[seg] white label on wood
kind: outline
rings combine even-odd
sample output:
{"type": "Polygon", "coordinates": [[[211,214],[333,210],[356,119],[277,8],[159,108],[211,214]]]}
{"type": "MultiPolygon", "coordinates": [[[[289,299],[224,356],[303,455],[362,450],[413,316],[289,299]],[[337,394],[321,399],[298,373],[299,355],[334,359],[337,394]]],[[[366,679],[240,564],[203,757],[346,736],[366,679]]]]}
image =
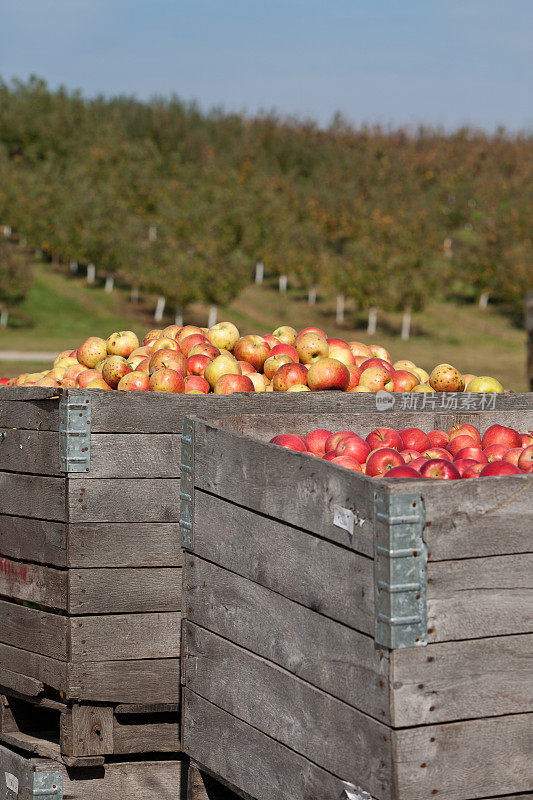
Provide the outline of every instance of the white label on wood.
{"type": "Polygon", "coordinates": [[[347,531],[352,537],[354,532],[354,527],[356,523],[356,518],[352,510],[338,505],[333,505],[334,516],[333,525],[347,531]]]}
{"type": "Polygon", "coordinates": [[[5,772],[5,779],[6,787],[12,792],[16,795],[18,795],[19,787],[19,782],[16,776],[10,773],[5,772]]]}

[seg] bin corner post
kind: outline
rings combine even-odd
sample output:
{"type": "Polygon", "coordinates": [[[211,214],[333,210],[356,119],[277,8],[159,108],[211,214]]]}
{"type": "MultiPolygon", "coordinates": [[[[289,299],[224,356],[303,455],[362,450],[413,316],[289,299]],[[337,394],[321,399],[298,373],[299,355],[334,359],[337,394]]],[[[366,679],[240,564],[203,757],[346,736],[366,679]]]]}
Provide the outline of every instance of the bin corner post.
{"type": "Polygon", "coordinates": [[[61,770],[46,770],[42,771],[35,771],[33,774],[33,779],[32,800],[63,800],[63,776],[61,770]]]}
{"type": "Polygon", "coordinates": [[[90,471],[91,410],[91,399],[88,393],[72,395],[67,391],[61,395],[59,406],[59,453],[60,471],[67,473],[86,473],[90,471]]]}
{"type": "Polygon", "coordinates": [[[182,430],[180,492],[180,546],[186,550],[192,551],[194,547],[194,530],[193,526],[194,518],[194,421],[184,417],[182,430]]]}
{"type": "Polygon", "coordinates": [[[387,488],[379,488],[374,495],[374,586],[375,608],[375,642],[391,649],[427,645],[427,548],[423,538],[425,519],[424,503],[420,494],[391,494],[387,488]]]}

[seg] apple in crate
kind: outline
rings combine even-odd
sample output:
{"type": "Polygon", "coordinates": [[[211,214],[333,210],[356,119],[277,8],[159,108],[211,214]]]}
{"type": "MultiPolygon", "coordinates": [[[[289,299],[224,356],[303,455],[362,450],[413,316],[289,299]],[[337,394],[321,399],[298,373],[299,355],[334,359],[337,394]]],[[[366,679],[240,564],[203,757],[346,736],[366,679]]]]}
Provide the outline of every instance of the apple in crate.
{"type": "Polygon", "coordinates": [[[149,387],[150,391],[156,391],[174,393],[183,393],[184,389],[184,377],[182,373],[172,369],[163,367],[152,374],[149,380],[149,387]]]}
{"type": "Polygon", "coordinates": [[[521,436],[519,432],[509,427],[506,427],[495,423],[486,430],[482,438],[482,447],[484,450],[489,446],[495,444],[500,444],[505,446],[509,449],[517,447],[521,447],[521,436]]]}
{"type": "Polygon", "coordinates": [[[385,477],[390,478],[412,478],[419,479],[420,475],[418,471],[407,465],[401,465],[392,468],[388,471],[385,477]]]}
{"type": "Polygon", "coordinates": [[[350,374],[346,365],[335,359],[327,357],[313,363],[307,373],[307,384],[312,391],[323,390],[336,390],[345,391],[349,385],[350,379],[350,374]]]}
{"type": "Polygon", "coordinates": [[[227,374],[241,375],[242,371],[240,366],[234,358],[229,354],[222,354],[214,359],[206,368],[203,376],[208,382],[213,390],[220,377],[227,374]]]}
{"type": "Polygon", "coordinates": [[[121,378],[117,387],[118,390],[135,391],[149,391],[149,375],[142,372],[132,371],[121,378]]]}
{"type": "Polygon", "coordinates": [[[446,460],[452,462],[453,460],[453,456],[446,449],[442,448],[432,447],[422,453],[422,455],[431,460],[446,460]]]}
{"type": "Polygon", "coordinates": [[[485,465],[480,473],[480,477],[491,477],[511,475],[524,474],[520,468],[506,461],[494,461],[485,465]]]}
{"type": "Polygon", "coordinates": [[[399,432],[391,428],[382,427],[384,428],[376,428],[367,435],[366,441],[371,451],[383,447],[392,448],[398,451],[402,450],[404,448],[401,436],[399,432]]]}
{"type": "Polygon", "coordinates": [[[232,322],[220,322],[211,327],[207,333],[207,338],[216,348],[232,351],[240,336],[238,329],[232,322]]]}
{"type": "Polygon", "coordinates": [[[291,362],[283,365],[277,370],[272,379],[273,389],[276,391],[286,392],[290,388],[296,385],[306,385],[308,374],[304,366],[298,363],[291,362]]]}
{"type": "Polygon", "coordinates": [[[269,443],[274,444],[289,449],[301,452],[309,452],[306,442],[301,436],[294,434],[281,434],[272,438],[269,443]]]}
{"type": "Polygon", "coordinates": [[[139,347],[139,340],[134,332],[128,330],[113,333],[109,336],[106,342],[107,353],[110,355],[117,355],[127,359],[135,349],[139,347]]]}
{"type": "Polygon", "coordinates": [[[214,388],[214,394],[230,394],[240,392],[255,392],[254,385],[249,376],[233,374],[223,374],[217,381],[214,388]]]}
{"type": "Polygon", "coordinates": [[[245,361],[252,365],[256,371],[262,371],[265,361],[271,354],[271,350],[269,345],[261,336],[255,335],[247,335],[239,339],[236,343],[233,351],[235,356],[238,361],[245,361]]]}
{"type": "Polygon", "coordinates": [[[293,346],[284,343],[280,343],[271,348],[268,356],[274,356],[280,354],[282,354],[290,356],[292,360],[297,363],[299,359],[297,350],[293,346]]]}
{"type": "Polygon", "coordinates": [[[371,450],[367,442],[357,435],[343,437],[336,446],[335,451],[338,456],[349,456],[357,461],[361,464],[365,464],[371,450]]]}
{"type": "Polygon", "coordinates": [[[518,461],[518,466],[523,472],[528,473],[533,472],[533,445],[530,445],[524,449],[518,461]]]}
{"type": "Polygon", "coordinates": [[[488,459],[484,452],[478,447],[467,447],[460,450],[456,455],[454,460],[466,459],[470,459],[474,460],[479,463],[487,463],[488,459]]]}
{"type": "Polygon", "coordinates": [[[466,387],[466,392],[503,393],[504,389],[501,383],[492,377],[482,376],[475,378],[468,383],[466,387]]]}
{"type": "Polygon", "coordinates": [[[192,349],[198,345],[202,345],[215,350],[218,348],[213,348],[213,345],[211,345],[203,334],[191,334],[183,339],[179,344],[179,348],[182,354],[187,358],[191,353],[192,349]]]}
{"type": "Polygon", "coordinates": [[[331,435],[332,432],[326,429],[316,429],[306,434],[305,440],[308,448],[314,455],[322,457],[326,451],[325,446],[327,441],[331,435]]]}
{"type": "Polygon", "coordinates": [[[303,364],[313,364],[320,359],[327,357],[329,350],[329,346],[324,335],[312,330],[308,330],[299,334],[295,341],[294,345],[297,351],[299,359],[303,364]]]}
{"type": "Polygon", "coordinates": [[[400,466],[404,464],[402,456],[395,450],[390,448],[385,447],[371,452],[366,462],[366,474],[372,477],[378,477],[386,475],[390,469],[396,466],[400,466]]]}
{"type": "Polygon", "coordinates": [[[449,364],[441,364],[434,368],[430,375],[429,382],[430,386],[436,391],[441,392],[460,392],[464,391],[464,381],[462,375],[456,368],[449,364]]]}
{"type": "Polygon", "coordinates": [[[431,447],[431,442],[427,434],[420,429],[415,427],[401,429],[398,432],[404,449],[417,451],[419,454],[431,447]]]}
{"type": "Polygon", "coordinates": [[[295,340],[297,335],[297,331],[293,328],[289,326],[281,326],[276,329],[272,334],[279,339],[281,343],[292,345],[295,340]]]}
{"type": "Polygon", "coordinates": [[[340,456],[336,456],[331,459],[331,463],[336,464],[345,468],[361,473],[363,472],[361,464],[355,459],[349,456],[342,455],[340,456]]]}
{"type": "Polygon", "coordinates": [[[420,473],[421,477],[435,479],[460,479],[461,477],[460,472],[452,462],[444,459],[430,459],[420,467],[420,473]]]}
{"type": "Polygon", "coordinates": [[[98,362],[107,355],[107,348],[106,341],[98,337],[90,337],[77,349],[77,359],[79,363],[91,369],[95,367],[98,362]]]}

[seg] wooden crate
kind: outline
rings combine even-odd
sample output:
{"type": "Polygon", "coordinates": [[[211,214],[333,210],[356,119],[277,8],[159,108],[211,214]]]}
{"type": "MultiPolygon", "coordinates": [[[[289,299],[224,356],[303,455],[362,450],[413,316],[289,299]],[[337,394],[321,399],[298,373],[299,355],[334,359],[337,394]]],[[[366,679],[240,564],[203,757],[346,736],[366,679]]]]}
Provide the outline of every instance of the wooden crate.
{"type": "Polygon", "coordinates": [[[99,766],[80,768],[71,768],[51,759],[27,757],[8,747],[0,746],[0,800],[88,800],[187,800],[187,782],[188,760],[178,756],[156,759],[108,761],[99,766]]]}
{"type": "MultiPolygon", "coordinates": [[[[533,769],[531,760],[532,686],[528,676],[533,645],[531,607],[533,476],[449,481],[372,479],[304,454],[265,444],[276,432],[304,433],[317,426],[366,433],[376,425],[375,415],[354,417],[324,414],[310,419],[231,417],[215,426],[198,420],[185,423],[183,464],[191,476],[189,498],[182,506],[184,541],[192,532],[193,541],[185,560],[182,741],[186,754],[249,797],[264,800],[279,797],[303,800],[355,799],[410,800],[532,797],[533,769]]],[[[526,410],[463,415],[390,413],[379,421],[392,427],[448,428],[454,421],[475,423],[483,430],[498,421],[523,430],[533,428],[533,406],[526,410]]]]}

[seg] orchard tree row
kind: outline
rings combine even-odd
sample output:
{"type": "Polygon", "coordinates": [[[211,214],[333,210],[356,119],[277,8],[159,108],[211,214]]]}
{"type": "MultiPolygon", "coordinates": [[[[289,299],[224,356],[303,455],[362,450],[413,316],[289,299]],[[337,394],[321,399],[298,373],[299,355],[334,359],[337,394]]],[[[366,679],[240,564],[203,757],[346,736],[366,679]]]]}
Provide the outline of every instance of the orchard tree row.
{"type": "MultiPolygon", "coordinates": [[[[63,90],[53,91],[35,77],[28,82],[0,83],[0,222],[24,234],[29,246],[97,267],[134,287],[163,294],[170,303],[184,307],[195,299],[224,305],[252,280],[254,262],[261,258],[269,275],[286,274],[292,286],[332,289],[354,299],[360,309],[376,306],[387,309],[420,308],[428,298],[486,293],[511,308],[521,308],[532,263],[533,140],[529,136],[487,135],[465,129],[448,136],[437,130],[402,131],[350,127],[339,117],[325,130],[313,123],[267,116],[249,117],[217,111],[206,113],[176,98],[143,103],[127,97],[89,99],[63,90]]],[[[11,296],[20,296],[24,280],[9,289],[11,296]]],[[[18,276],[7,268],[6,274],[14,285],[18,276]]]]}

